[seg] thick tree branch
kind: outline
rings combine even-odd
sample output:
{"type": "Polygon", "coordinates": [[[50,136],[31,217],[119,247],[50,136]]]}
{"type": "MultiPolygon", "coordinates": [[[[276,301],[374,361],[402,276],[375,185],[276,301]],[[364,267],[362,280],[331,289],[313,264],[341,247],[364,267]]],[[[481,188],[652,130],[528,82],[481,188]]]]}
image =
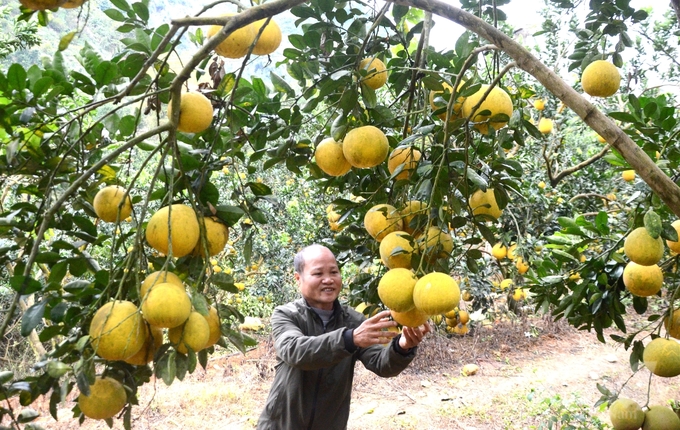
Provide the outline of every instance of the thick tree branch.
{"type": "Polygon", "coordinates": [[[670,5],[675,12],[678,23],[680,26],[680,0],[671,0],[670,5]]]}
{"type": "Polygon", "coordinates": [[[457,23],[493,43],[516,61],[518,66],[536,78],[549,91],[575,112],[588,125],[606,139],[608,143],[618,150],[639,175],[676,215],[680,217],[680,189],[649,157],[639,146],[618,127],[614,121],[601,112],[597,108],[519,44],[500,31],[471,14],[438,0],[387,0],[394,3],[414,7],[431,12],[457,23]]]}

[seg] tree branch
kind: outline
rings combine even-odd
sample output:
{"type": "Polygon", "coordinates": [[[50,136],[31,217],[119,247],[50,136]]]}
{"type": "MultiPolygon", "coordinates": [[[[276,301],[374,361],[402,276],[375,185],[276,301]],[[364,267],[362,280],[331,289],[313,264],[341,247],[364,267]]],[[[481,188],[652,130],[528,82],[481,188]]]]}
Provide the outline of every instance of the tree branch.
{"type": "MultiPolygon", "coordinates": [[[[564,170],[553,176],[550,172],[549,176],[550,182],[552,187],[554,187],[565,177],[581,169],[586,167],[600,159],[609,152],[609,145],[606,145],[599,153],[586,160],[582,161],[582,162],[564,170]]],[[[546,158],[546,162],[548,163],[548,169],[550,169],[549,160],[550,159],[546,158]]]]}

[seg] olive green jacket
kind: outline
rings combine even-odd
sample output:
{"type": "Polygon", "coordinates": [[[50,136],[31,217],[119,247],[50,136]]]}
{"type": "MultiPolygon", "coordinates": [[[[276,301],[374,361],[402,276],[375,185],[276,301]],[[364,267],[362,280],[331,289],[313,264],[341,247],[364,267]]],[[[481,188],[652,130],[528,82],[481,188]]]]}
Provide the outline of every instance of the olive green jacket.
{"type": "Polygon", "coordinates": [[[357,348],[353,343],[350,330],[359,326],[365,319],[364,315],[336,301],[333,314],[325,330],[321,318],[303,299],[275,308],[271,318],[277,360],[275,377],[264,409],[258,423],[257,430],[292,430],[321,429],[326,430],[345,429],[349,417],[351,394],[355,362],[359,359],[366,368],[383,377],[397,376],[414,359],[416,347],[405,351],[398,347],[398,337],[394,338],[390,346],[375,345],[365,348],[357,348]]]}

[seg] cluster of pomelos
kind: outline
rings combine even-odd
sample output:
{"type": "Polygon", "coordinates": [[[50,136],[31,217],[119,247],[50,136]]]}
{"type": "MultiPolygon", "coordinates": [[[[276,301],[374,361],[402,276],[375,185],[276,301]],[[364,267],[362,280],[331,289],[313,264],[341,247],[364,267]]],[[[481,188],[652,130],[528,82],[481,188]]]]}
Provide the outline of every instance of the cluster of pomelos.
{"type": "Polygon", "coordinates": [[[614,430],[680,430],[680,419],[673,409],[669,407],[660,405],[653,405],[644,410],[638,403],[633,400],[625,398],[619,398],[611,404],[609,411],[610,419],[614,430]]]}

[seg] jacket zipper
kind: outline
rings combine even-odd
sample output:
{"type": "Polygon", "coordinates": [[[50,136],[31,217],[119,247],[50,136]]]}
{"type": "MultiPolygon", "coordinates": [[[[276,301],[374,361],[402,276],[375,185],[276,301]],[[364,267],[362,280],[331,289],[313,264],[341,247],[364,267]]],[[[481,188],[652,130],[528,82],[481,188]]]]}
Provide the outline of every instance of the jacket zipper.
{"type": "MultiPolygon", "coordinates": [[[[318,399],[318,395],[321,383],[323,373],[323,369],[319,369],[314,394],[313,401],[308,430],[312,430],[315,417],[315,415],[318,399]]],[[[314,314],[313,318],[318,318],[323,326],[323,322],[317,313],[313,311],[311,312],[314,314]]],[[[330,323],[330,319],[328,324],[323,327],[323,333],[327,332],[326,328],[330,323]]],[[[331,320],[334,319],[332,315],[331,320]]]]}

